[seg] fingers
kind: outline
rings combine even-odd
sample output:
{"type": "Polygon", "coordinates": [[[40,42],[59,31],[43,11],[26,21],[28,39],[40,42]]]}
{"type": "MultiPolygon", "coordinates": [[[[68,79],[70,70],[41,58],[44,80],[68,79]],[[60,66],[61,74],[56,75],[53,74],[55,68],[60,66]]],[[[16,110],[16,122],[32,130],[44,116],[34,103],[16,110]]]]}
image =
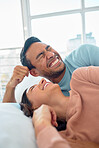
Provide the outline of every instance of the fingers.
{"type": "Polygon", "coordinates": [[[52,107],[50,107],[46,105],[41,105],[41,107],[40,107],[34,111],[33,120],[34,126],[36,124],[40,124],[42,120],[43,121],[45,121],[43,123],[47,122],[45,123],[49,125],[50,124],[51,126],[51,124],[56,127],[58,126],[57,122],[56,121],[56,117],[57,119],[56,114],[52,107]]]}
{"type": "Polygon", "coordinates": [[[23,80],[26,75],[27,77],[29,73],[29,69],[25,66],[21,66],[19,65],[15,67],[13,73],[13,74],[10,80],[7,85],[9,87],[15,87],[23,80]]]}
{"type": "Polygon", "coordinates": [[[29,69],[25,66],[21,66],[19,65],[15,67],[13,73],[13,77],[18,80],[19,80],[20,83],[22,81],[24,77],[29,75],[29,69]]]}
{"type": "Polygon", "coordinates": [[[16,73],[18,75],[28,76],[29,74],[29,69],[25,66],[21,66],[19,65],[15,67],[13,73],[16,73]]]}
{"type": "Polygon", "coordinates": [[[57,127],[58,125],[56,119],[57,121],[57,117],[55,112],[52,107],[50,107],[51,117],[51,122],[53,126],[57,127]]]}
{"type": "Polygon", "coordinates": [[[23,75],[19,75],[17,74],[13,76],[13,81],[16,81],[18,83],[23,82],[21,81],[25,78],[24,77],[23,75]]]}

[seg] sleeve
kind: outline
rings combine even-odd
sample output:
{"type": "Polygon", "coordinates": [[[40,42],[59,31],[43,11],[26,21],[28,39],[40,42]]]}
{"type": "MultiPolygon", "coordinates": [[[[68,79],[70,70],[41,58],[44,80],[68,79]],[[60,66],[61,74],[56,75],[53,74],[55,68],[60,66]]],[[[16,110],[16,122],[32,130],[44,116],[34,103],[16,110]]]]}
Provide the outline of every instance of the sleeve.
{"type": "Polygon", "coordinates": [[[99,86],[99,66],[90,66],[88,67],[82,67],[77,69],[73,72],[72,79],[77,80],[75,81],[79,81],[79,85],[81,83],[85,83],[89,85],[91,85],[89,84],[93,85],[94,88],[95,85],[99,86]]]}
{"type": "Polygon", "coordinates": [[[99,66],[99,47],[93,45],[85,44],[83,45],[82,45],[77,49],[72,52],[71,53],[69,56],[67,56],[65,60],[63,60],[69,62],[72,66],[76,68],[80,67],[91,66],[91,65],[95,66],[99,66]]]}
{"type": "Polygon", "coordinates": [[[55,128],[51,126],[52,127],[47,127],[42,130],[37,137],[37,144],[39,148],[70,148],[70,147],[67,141],[61,137],[55,128]]]}
{"type": "Polygon", "coordinates": [[[70,96],[71,100],[70,104],[68,108],[69,110],[68,117],[69,121],[67,122],[68,124],[68,132],[73,136],[75,135],[78,139],[85,140],[93,141],[94,142],[99,143],[99,104],[99,67],[94,66],[90,66],[88,67],[84,67],[76,69],[73,73],[70,85],[71,85],[71,94],[70,96]]]}

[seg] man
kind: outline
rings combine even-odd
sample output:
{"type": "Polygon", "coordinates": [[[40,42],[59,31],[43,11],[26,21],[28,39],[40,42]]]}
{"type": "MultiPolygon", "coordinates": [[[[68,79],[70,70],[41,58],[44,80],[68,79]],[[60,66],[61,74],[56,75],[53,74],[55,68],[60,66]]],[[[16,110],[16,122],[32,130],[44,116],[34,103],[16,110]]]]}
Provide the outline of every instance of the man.
{"type": "Polygon", "coordinates": [[[73,71],[79,67],[84,67],[93,65],[94,66],[99,66],[99,47],[97,47],[93,45],[87,45],[89,44],[82,45],[77,49],[72,52],[67,56],[66,57],[64,61],[62,61],[62,59],[58,53],[49,45],[45,44],[35,37],[31,37],[26,40],[23,48],[20,55],[21,62],[23,66],[17,66],[14,71],[13,75],[11,79],[8,83],[6,88],[6,92],[3,101],[5,102],[9,102],[10,96],[8,100],[8,93],[10,93],[10,95],[9,96],[13,94],[13,100],[15,100],[14,96],[14,92],[16,85],[20,83],[26,75],[30,72],[30,74],[36,77],[38,76],[42,76],[48,79],[54,83],[58,83],[61,88],[62,91],[65,96],[69,96],[70,86],[70,82],[73,71]],[[20,75],[21,78],[17,80],[17,75],[20,75]],[[15,84],[17,84],[12,87],[13,83],[15,84]]]}
{"type": "Polygon", "coordinates": [[[64,95],[69,96],[70,84],[70,82],[73,71],[79,67],[84,67],[93,65],[94,66],[99,66],[99,47],[98,47],[91,45],[83,45],[81,46],[77,49],[72,52],[65,58],[64,63],[62,60],[60,56],[52,47],[41,42],[38,38],[34,37],[31,37],[27,39],[21,52],[20,59],[21,57],[21,62],[23,66],[27,66],[29,68],[30,72],[30,74],[36,77],[38,76],[42,76],[46,78],[55,83],[57,83],[59,84],[64,95]]]}

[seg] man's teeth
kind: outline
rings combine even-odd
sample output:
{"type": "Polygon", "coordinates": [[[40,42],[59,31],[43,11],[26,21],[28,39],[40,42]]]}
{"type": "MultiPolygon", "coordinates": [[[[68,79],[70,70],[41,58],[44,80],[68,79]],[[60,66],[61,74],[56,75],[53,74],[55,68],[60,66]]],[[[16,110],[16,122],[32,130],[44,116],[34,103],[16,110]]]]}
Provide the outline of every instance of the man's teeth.
{"type": "Polygon", "coordinates": [[[57,63],[58,63],[59,60],[57,59],[51,64],[51,68],[52,67],[57,63]]]}

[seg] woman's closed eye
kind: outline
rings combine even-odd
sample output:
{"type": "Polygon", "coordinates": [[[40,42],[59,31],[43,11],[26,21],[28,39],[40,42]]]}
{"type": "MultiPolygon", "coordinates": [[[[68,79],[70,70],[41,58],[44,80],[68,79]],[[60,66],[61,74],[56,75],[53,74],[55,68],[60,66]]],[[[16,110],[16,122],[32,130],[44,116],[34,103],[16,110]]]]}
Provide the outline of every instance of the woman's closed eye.
{"type": "Polygon", "coordinates": [[[37,85],[36,84],[34,85],[31,87],[30,86],[30,91],[32,91],[37,85]]]}

